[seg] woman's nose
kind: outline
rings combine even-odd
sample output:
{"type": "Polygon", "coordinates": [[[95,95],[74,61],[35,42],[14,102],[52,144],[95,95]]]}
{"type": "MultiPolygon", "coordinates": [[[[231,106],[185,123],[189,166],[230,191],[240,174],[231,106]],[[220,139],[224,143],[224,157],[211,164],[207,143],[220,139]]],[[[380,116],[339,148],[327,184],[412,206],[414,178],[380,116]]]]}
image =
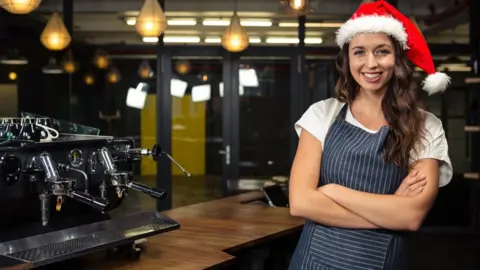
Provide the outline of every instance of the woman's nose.
{"type": "Polygon", "coordinates": [[[368,56],[367,63],[368,68],[374,68],[378,66],[378,64],[374,55],[373,54],[369,54],[368,56]]]}

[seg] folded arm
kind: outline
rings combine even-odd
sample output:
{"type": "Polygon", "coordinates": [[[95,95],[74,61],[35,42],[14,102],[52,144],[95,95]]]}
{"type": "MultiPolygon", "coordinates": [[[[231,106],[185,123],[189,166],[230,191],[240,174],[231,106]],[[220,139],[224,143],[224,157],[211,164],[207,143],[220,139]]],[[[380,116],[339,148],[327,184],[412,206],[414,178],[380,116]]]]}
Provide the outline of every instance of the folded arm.
{"type": "Polygon", "coordinates": [[[306,218],[324,225],[347,228],[357,228],[368,229],[379,228],[377,226],[339,204],[327,196],[322,191],[323,187],[317,190],[320,173],[320,168],[322,153],[322,143],[306,130],[302,130],[296,155],[293,164],[290,177],[289,198],[290,211],[291,215],[306,218]]]}
{"type": "Polygon", "coordinates": [[[421,159],[413,168],[413,169],[426,176],[426,183],[422,192],[417,195],[408,197],[404,196],[372,194],[351,189],[338,185],[327,185],[323,190],[324,194],[342,206],[364,218],[373,224],[377,224],[382,227],[394,230],[418,230],[427,214],[434,202],[438,191],[438,184],[439,178],[438,171],[439,165],[437,160],[433,159],[421,159]]]}

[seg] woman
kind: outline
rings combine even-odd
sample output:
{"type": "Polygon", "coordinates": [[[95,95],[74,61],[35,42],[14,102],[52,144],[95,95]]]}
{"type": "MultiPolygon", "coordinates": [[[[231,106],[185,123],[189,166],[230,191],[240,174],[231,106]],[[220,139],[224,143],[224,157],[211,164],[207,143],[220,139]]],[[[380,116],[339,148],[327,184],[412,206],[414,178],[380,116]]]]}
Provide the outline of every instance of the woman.
{"type": "Polygon", "coordinates": [[[337,59],[337,66],[340,76],[336,88],[336,98],[324,100],[312,105],[295,125],[300,138],[290,178],[290,210],[292,215],[307,218],[306,223],[290,264],[290,269],[407,269],[404,232],[418,230],[434,202],[439,186],[445,186],[452,178],[452,168],[448,153],[448,147],[441,121],[432,114],[420,109],[413,80],[411,63],[417,65],[429,74],[423,85],[424,89],[431,94],[445,90],[449,83],[449,77],[441,73],[436,73],[426,42],[414,25],[394,8],[382,0],[374,3],[362,4],[354,16],[341,27],[337,34],[337,42],[341,49],[337,59]]]}

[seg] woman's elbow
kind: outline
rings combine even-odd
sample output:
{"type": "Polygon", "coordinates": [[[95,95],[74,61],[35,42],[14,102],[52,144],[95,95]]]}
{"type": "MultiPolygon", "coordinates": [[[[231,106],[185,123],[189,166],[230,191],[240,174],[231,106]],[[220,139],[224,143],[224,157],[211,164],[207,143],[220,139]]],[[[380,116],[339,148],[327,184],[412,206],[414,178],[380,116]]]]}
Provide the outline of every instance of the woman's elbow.
{"type": "Polygon", "coordinates": [[[289,206],[290,215],[296,217],[303,217],[303,210],[302,203],[297,200],[294,200],[290,199],[289,206]]]}
{"type": "Polygon", "coordinates": [[[305,191],[298,194],[290,194],[289,201],[289,210],[291,215],[295,217],[300,217],[305,218],[309,205],[309,192],[305,191]]]}
{"type": "Polygon", "coordinates": [[[415,212],[411,215],[410,216],[407,223],[405,225],[407,226],[405,226],[408,231],[418,231],[421,227],[423,223],[426,213],[423,211],[412,211],[415,212]]]}
{"type": "Polygon", "coordinates": [[[414,220],[410,221],[407,225],[406,223],[406,228],[409,232],[410,231],[414,232],[419,230],[422,224],[422,222],[420,222],[417,220],[414,220]]]}

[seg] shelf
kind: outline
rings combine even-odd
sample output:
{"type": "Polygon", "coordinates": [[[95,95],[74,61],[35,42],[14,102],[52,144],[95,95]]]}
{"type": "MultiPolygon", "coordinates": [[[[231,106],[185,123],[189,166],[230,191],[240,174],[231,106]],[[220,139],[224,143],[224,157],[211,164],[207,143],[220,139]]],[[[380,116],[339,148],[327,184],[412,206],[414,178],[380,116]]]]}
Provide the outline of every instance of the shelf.
{"type": "Polygon", "coordinates": [[[465,81],[466,84],[479,84],[480,82],[480,77],[472,77],[470,78],[466,78],[465,81]]]}
{"type": "Polygon", "coordinates": [[[480,132],[480,126],[465,126],[464,129],[465,132],[480,132]]]}
{"type": "Polygon", "coordinates": [[[480,173],[474,172],[466,172],[468,173],[464,173],[463,176],[466,179],[471,179],[476,180],[480,179],[480,173]]]}

